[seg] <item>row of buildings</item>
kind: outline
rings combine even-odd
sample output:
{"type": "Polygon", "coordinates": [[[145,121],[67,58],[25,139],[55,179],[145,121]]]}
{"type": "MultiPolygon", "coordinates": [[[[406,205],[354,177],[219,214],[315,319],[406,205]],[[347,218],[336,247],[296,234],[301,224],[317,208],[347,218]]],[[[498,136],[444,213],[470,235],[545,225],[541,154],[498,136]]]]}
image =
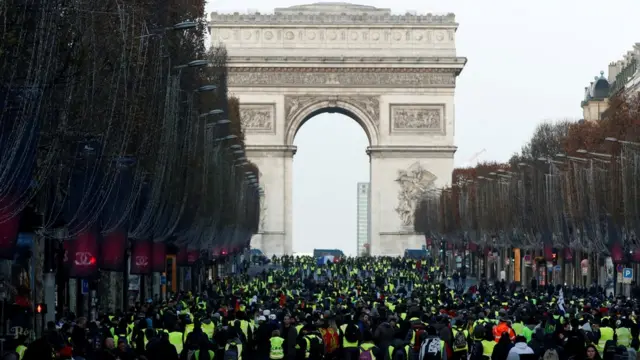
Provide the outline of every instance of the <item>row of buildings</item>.
{"type": "Polygon", "coordinates": [[[610,63],[608,69],[608,73],[605,77],[605,71],[600,71],[600,76],[596,76],[592,82],[585,89],[584,98],[581,103],[583,111],[583,119],[586,121],[594,121],[601,120],[606,114],[609,104],[609,99],[615,95],[623,92],[632,93],[638,93],[640,90],[640,43],[636,43],[620,60],[610,63]]]}

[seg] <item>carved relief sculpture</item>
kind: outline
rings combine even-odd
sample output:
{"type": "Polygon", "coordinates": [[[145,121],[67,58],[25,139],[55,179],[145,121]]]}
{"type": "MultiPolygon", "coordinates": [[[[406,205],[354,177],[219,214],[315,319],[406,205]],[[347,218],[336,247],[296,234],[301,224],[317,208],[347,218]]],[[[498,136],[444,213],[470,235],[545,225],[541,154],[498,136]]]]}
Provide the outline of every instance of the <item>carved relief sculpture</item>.
{"type": "Polygon", "coordinates": [[[311,104],[321,102],[327,102],[327,106],[336,106],[338,101],[349,104],[357,108],[364,113],[378,126],[380,115],[380,108],[378,96],[355,96],[316,95],[310,96],[305,95],[301,96],[285,96],[285,118],[288,123],[294,118],[304,109],[311,104]]]}
{"type": "Polygon", "coordinates": [[[275,111],[275,104],[240,104],[240,115],[243,128],[248,131],[272,131],[276,128],[274,127],[275,111]]]}
{"type": "Polygon", "coordinates": [[[412,105],[408,106],[400,105],[391,105],[392,131],[400,130],[437,132],[444,131],[444,123],[443,119],[444,105],[412,105]]]}
{"type": "Polygon", "coordinates": [[[421,166],[419,162],[416,162],[407,169],[398,171],[398,176],[396,181],[400,186],[400,190],[398,196],[398,206],[394,209],[399,216],[404,227],[411,227],[413,224],[413,218],[416,207],[421,198],[430,190],[434,188],[437,177],[433,174],[421,166]]]}
{"type": "Polygon", "coordinates": [[[421,87],[455,87],[455,72],[424,71],[426,69],[408,69],[326,68],[322,69],[310,68],[266,68],[230,67],[228,80],[231,87],[323,87],[374,87],[378,88],[421,87]]]}

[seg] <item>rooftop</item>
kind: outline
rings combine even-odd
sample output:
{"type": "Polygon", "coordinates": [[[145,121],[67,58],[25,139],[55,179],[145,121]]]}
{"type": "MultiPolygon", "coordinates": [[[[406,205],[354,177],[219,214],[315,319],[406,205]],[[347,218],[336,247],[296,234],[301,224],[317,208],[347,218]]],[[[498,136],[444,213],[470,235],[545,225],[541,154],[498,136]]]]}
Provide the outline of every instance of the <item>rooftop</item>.
{"type": "Polygon", "coordinates": [[[236,11],[232,14],[213,12],[210,16],[211,25],[229,23],[239,23],[248,22],[258,24],[298,23],[317,24],[334,24],[338,23],[353,24],[426,24],[457,25],[454,13],[443,14],[418,14],[414,12],[407,12],[403,15],[393,14],[390,8],[377,8],[373,6],[353,4],[344,2],[321,2],[305,5],[298,5],[285,8],[277,8],[270,14],[264,14],[255,11],[242,13],[236,11]]]}

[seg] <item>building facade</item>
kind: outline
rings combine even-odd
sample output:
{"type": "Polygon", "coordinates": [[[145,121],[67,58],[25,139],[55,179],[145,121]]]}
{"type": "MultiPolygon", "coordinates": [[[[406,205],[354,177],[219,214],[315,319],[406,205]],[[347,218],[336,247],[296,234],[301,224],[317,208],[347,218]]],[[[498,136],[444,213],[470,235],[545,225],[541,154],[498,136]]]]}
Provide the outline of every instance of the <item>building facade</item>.
{"type": "Polygon", "coordinates": [[[366,245],[370,243],[370,190],[370,183],[366,182],[361,182],[357,184],[357,255],[367,254],[368,250],[366,245]]]}
{"type": "Polygon", "coordinates": [[[581,106],[583,110],[583,117],[585,121],[596,121],[601,120],[609,105],[609,98],[622,92],[626,92],[630,94],[637,94],[640,90],[640,43],[636,43],[632,50],[628,51],[621,60],[609,64],[607,77],[605,77],[604,71],[600,71],[600,76],[596,76],[589,86],[585,87],[585,94],[581,106]]]}

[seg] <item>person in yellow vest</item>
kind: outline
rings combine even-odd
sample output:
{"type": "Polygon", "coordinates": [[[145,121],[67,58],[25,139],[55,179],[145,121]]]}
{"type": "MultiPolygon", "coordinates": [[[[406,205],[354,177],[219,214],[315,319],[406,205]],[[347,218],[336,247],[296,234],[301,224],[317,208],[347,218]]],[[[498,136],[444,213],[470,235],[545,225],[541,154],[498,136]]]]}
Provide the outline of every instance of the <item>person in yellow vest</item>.
{"type": "Polygon", "coordinates": [[[302,349],[301,353],[304,355],[304,359],[315,360],[320,360],[324,358],[325,351],[325,347],[323,343],[323,339],[320,333],[317,329],[313,324],[306,324],[302,331],[302,337],[300,343],[302,349]]]}
{"type": "MultiPolygon", "coordinates": [[[[604,354],[604,349],[607,341],[614,339],[614,330],[609,325],[609,319],[605,319],[603,318],[600,325],[598,330],[600,334],[596,346],[601,356],[604,354]]],[[[597,324],[597,321],[593,322],[597,324]]]]}
{"type": "Polygon", "coordinates": [[[456,319],[452,332],[453,338],[452,336],[450,347],[453,351],[452,360],[461,360],[467,358],[468,350],[468,345],[469,335],[468,331],[457,324],[464,325],[461,319],[459,323],[456,319]]]}
{"type": "Polygon", "coordinates": [[[387,355],[382,359],[386,359],[390,360],[396,358],[401,358],[410,359],[410,346],[405,344],[399,339],[395,339],[392,343],[387,349],[387,355]]]}
{"type": "Polygon", "coordinates": [[[225,346],[224,351],[224,358],[232,358],[231,353],[234,353],[236,360],[242,360],[244,353],[244,348],[240,338],[235,329],[229,328],[229,336],[230,338],[225,346]]]}
{"type": "Polygon", "coordinates": [[[24,354],[27,348],[22,342],[21,344],[16,347],[15,352],[16,352],[18,356],[18,360],[21,360],[24,356],[24,354]]]}
{"type": "Polygon", "coordinates": [[[357,359],[359,356],[359,350],[358,346],[361,334],[357,325],[354,324],[352,320],[346,323],[341,325],[339,329],[339,336],[341,340],[341,347],[344,359],[357,359]]]}
{"type": "Polygon", "coordinates": [[[184,336],[182,332],[180,331],[178,326],[176,326],[168,335],[168,337],[169,343],[175,347],[178,354],[182,354],[181,353],[184,347],[184,342],[183,340],[184,336]]]}
{"type": "Polygon", "coordinates": [[[633,326],[632,322],[628,319],[623,319],[621,322],[619,327],[614,330],[617,336],[617,344],[623,346],[627,348],[631,346],[632,337],[630,328],[633,326]]]}
{"type": "MultiPolygon", "coordinates": [[[[493,351],[495,347],[497,344],[494,339],[492,333],[483,329],[484,330],[484,334],[477,334],[480,335],[484,335],[484,336],[480,342],[482,346],[482,355],[483,359],[488,360],[492,358],[493,351]]],[[[474,330],[474,335],[476,335],[476,330],[474,330]]]]}
{"type": "Polygon", "coordinates": [[[284,358],[284,351],[283,346],[284,342],[284,338],[280,337],[280,333],[278,330],[274,330],[271,335],[270,341],[270,345],[269,360],[280,360],[284,358]]]}
{"type": "Polygon", "coordinates": [[[369,331],[365,331],[363,335],[363,340],[359,347],[359,359],[365,359],[370,360],[383,359],[384,354],[380,350],[374,343],[373,339],[373,335],[369,331]]]}
{"type": "Polygon", "coordinates": [[[183,343],[185,343],[188,336],[194,330],[195,326],[195,324],[193,323],[187,323],[185,326],[183,334],[183,343]]]}
{"type": "Polygon", "coordinates": [[[203,318],[201,321],[201,328],[202,330],[209,339],[213,339],[213,338],[215,334],[215,327],[216,329],[214,322],[209,318],[203,318]]]}
{"type": "Polygon", "coordinates": [[[194,352],[191,358],[191,359],[196,360],[214,360],[215,354],[211,347],[207,342],[203,341],[204,342],[201,342],[199,346],[194,352]]]}
{"type": "Polygon", "coordinates": [[[239,334],[245,345],[251,346],[253,339],[253,332],[249,322],[246,319],[245,313],[240,310],[237,314],[237,319],[235,322],[236,330],[240,330],[239,334]]]}

